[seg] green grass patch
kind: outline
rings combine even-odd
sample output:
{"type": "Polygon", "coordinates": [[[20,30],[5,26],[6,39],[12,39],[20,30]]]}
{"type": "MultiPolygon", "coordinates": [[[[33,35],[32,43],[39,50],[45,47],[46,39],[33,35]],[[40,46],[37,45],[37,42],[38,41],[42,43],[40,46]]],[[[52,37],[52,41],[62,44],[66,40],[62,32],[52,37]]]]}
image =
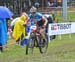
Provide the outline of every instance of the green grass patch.
{"type": "MultiPolygon", "coordinates": [[[[34,49],[34,53],[32,54],[26,55],[25,52],[25,46],[21,47],[23,46],[15,45],[11,45],[9,46],[9,50],[6,50],[6,48],[4,48],[4,52],[0,54],[0,61],[3,62],[64,62],[62,61],[67,62],[75,62],[75,34],[71,34],[71,38],[69,38],[69,35],[63,35],[62,34],[61,39],[60,41],[59,36],[56,36],[56,39],[55,39],[51,41],[50,42],[49,44],[47,53],[43,54],[40,53],[38,48],[36,48],[34,49]]],[[[7,42],[12,42],[13,40],[12,41],[10,40],[7,42]]]]}

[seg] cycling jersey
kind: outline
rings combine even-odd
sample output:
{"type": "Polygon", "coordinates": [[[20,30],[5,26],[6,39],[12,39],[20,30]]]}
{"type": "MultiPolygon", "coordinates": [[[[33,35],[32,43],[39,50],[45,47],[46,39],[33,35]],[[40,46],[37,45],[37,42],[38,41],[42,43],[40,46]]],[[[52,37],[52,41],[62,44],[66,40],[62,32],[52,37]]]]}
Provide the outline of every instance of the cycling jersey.
{"type": "Polygon", "coordinates": [[[42,16],[42,14],[38,12],[36,12],[33,18],[32,14],[29,14],[31,24],[34,25],[32,24],[37,24],[37,22],[41,20],[42,16]]]}
{"type": "MultiPolygon", "coordinates": [[[[33,15],[31,13],[29,14],[30,20],[29,20],[31,23],[31,25],[35,25],[38,24],[36,25],[41,26],[45,23],[44,22],[42,19],[43,17],[42,16],[44,15],[40,14],[42,13],[36,12],[33,18],[33,15]]],[[[26,31],[29,32],[30,30],[30,26],[28,24],[27,27],[26,31]]]]}

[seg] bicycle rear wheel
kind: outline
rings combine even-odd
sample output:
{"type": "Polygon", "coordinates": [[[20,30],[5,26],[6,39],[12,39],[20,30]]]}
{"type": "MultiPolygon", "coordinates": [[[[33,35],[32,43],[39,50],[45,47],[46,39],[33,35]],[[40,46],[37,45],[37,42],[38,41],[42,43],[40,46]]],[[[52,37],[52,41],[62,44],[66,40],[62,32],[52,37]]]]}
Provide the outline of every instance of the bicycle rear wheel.
{"type": "Polygon", "coordinates": [[[46,53],[47,52],[48,44],[48,37],[46,33],[44,38],[42,37],[38,39],[40,39],[39,42],[39,47],[40,53],[46,53]]]}
{"type": "Polygon", "coordinates": [[[33,36],[33,32],[32,34],[31,32],[30,37],[28,40],[28,42],[26,46],[26,55],[29,54],[33,54],[34,45],[35,39],[33,36]]]}

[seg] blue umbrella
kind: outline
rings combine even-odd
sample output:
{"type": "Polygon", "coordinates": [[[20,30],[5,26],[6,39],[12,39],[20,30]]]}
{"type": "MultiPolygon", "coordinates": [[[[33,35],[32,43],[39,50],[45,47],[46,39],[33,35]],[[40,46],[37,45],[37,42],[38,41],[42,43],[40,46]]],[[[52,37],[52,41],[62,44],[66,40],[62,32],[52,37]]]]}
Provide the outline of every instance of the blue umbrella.
{"type": "Polygon", "coordinates": [[[13,16],[13,14],[8,8],[4,6],[0,6],[0,18],[9,18],[13,16]]]}

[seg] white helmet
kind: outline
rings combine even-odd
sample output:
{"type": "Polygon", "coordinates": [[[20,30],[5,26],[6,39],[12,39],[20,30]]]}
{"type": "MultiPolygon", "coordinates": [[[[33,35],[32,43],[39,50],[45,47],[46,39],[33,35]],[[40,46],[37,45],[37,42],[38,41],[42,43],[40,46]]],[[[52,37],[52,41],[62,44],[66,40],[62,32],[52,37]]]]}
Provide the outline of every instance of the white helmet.
{"type": "Polygon", "coordinates": [[[33,6],[33,7],[30,8],[30,12],[36,12],[37,10],[37,8],[33,6]]]}

